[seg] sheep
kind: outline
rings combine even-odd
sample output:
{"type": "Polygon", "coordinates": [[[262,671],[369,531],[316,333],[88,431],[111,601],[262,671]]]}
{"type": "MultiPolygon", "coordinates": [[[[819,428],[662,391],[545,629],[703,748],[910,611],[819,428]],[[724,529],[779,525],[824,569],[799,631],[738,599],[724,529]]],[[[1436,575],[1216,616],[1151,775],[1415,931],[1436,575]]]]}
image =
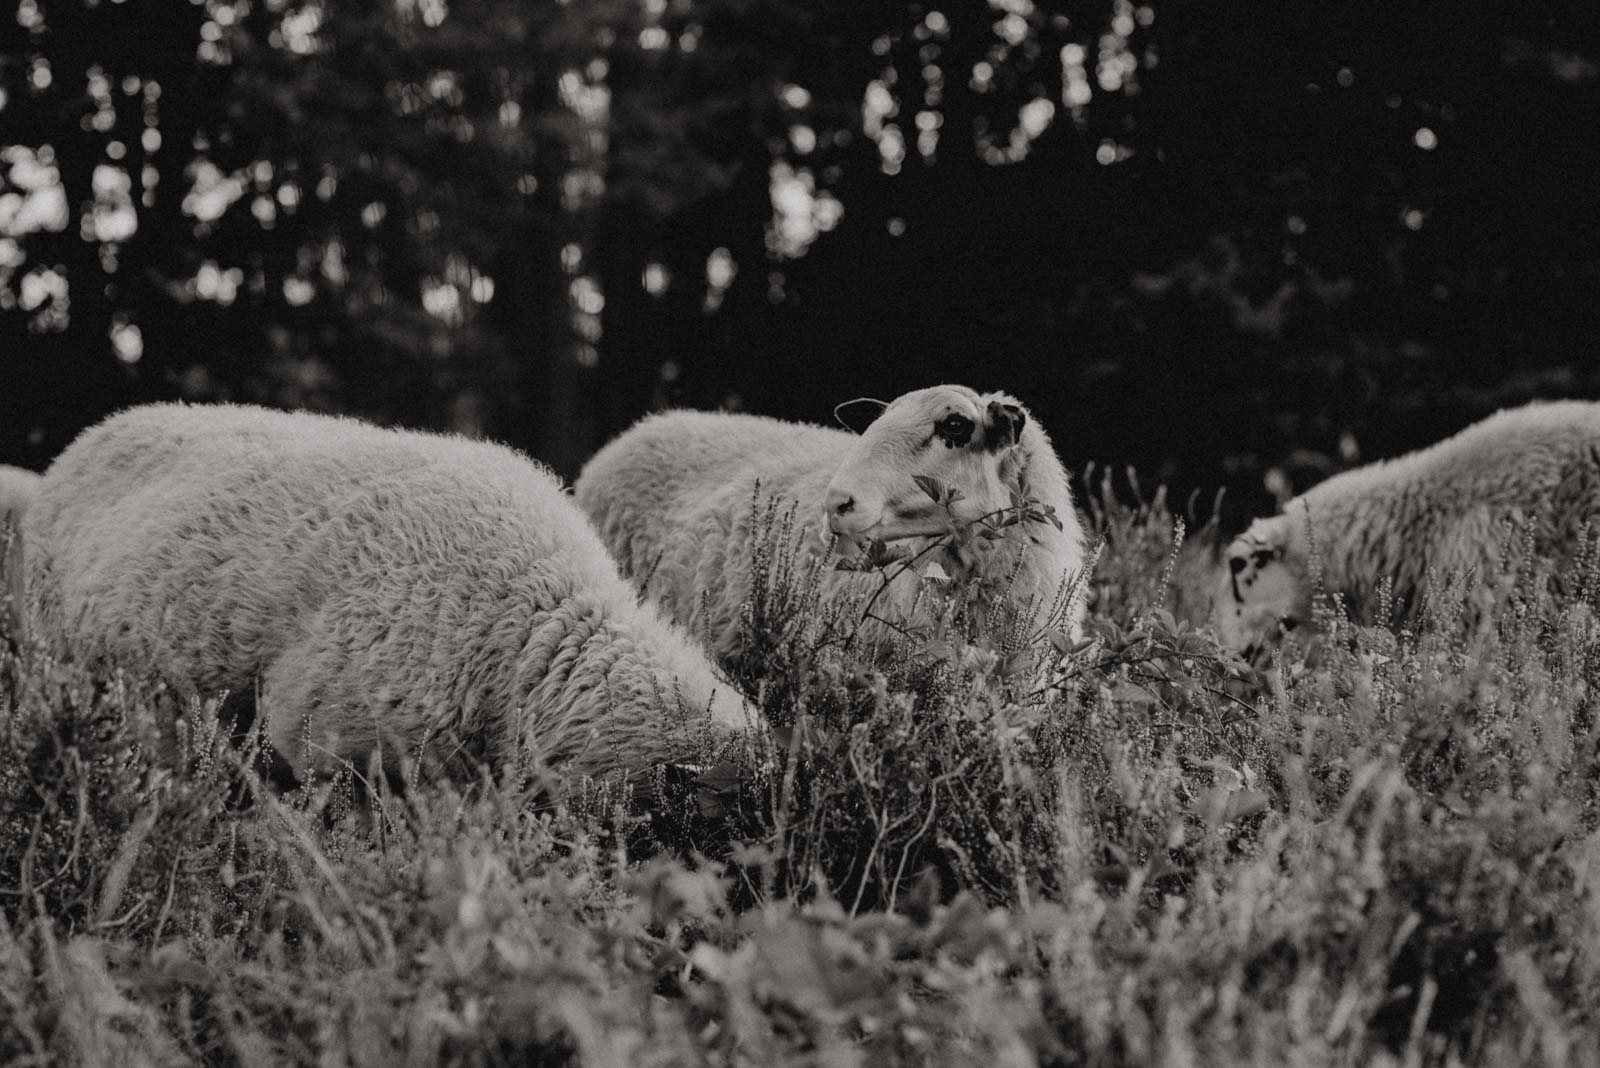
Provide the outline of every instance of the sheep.
{"type": "Polygon", "coordinates": [[[388,757],[421,749],[428,770],[471,778],[481,762],[502,770],[524,756],[578,775],[600,776],[680,759],[705,727],[718,742],[732,739],[746,728],[746,705],[687,636],[640,600],[553,474],[509,448],[455,437],[384,429],[350,419],[243,406],[158,404],[126,410],[83,432],[50,467],[24,522],[31,621],[52,652],[145,665],[190,696],[259,685],[270,743],[297,778],[347,758],[388,757]],[[657,713],[677,697],[705,723],[676,722],[657,713]]]}
{"type": "Polygon", "coordinates": [[[19,522],[38,488],[40,477],[36,472],[0,464],[0,593],[6,600],[7,633],[15,638],[20,637],[22,624],[21,607],[23,603],[23,554],[19,522]]]}
{"type": "Polygon", "coordinates": [[[1533,404],[1499,412],[1424,450],[1338,474],[1287,503],[1280,515],[1257,520],[1226,548],[1215,597],[1216,621],[1223,644],[1245,654],[1262,651],[1282,632],[1311,621],[1313,559],[1322,563],[1324,589],[1339,596],[1358,619],[1374,620],[1383,585],[1391,589],[1391,625],[1415,621],[1428,595],[1430,577],[1476,575],[1467,590],[1461,620],[1470,630],[1486,621],[1499,592],[1494,579],[1499,564],[1512,558],[1528,535],[1536,558],[1555,564],[1553,592],[1562,592],[1563,570],[1582,549],[1587,524],[1600,518],[1600,403],[1565,401],[1533,404]]]}
{"type": "MultiPolygon", "coordinates": [[[[622,567],[721,659],[735,656],[741,645],[741,605],[748,597],[758,522],[751,503],[757,494],[795,502],[803,558],[816,562],[831,531],[845,552],[877,540],[918,548],[949,529],[942,509],[930,496],[930,478],[961,493],[951,509],[960,521],[971,521],[1013,504],[1012,492],[1022,488],[1051,509],[1058,523],[1030,522],[979,557],[975,569],[950,550],[935,561],[946,575],[977,573],[1007,581],[1009,601],[1038,621],[1062,624],[1075,635],[1083,613],[1082,597],[1060,597],[1084,566],[1083,536],[1065,471],[1044,431],[1013,397],[942,384],[908,393],[886,405],[860,436],[841,430],[744,414],[674,411],[647,416],[601,449],[581,471],[573,491],[622,567]]],[[[829,596],[860,589],[873,577],[834,571],[825,579],[829,596]]],[[[918,576],[907,573],[890,599],[902,610],[910,605],[918,576]]]]}

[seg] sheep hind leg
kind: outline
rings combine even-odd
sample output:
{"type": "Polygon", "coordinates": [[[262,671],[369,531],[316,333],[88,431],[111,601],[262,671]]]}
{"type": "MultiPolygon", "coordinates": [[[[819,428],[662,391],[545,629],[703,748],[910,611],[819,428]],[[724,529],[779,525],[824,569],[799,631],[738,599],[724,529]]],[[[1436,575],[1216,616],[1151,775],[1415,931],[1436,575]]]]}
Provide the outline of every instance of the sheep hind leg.
{"type": "MultiPolygon", "coordinates": [[[[324,827],[330,829],[343,819],[351,820],[357,840],[369,839],[377,827],[376,815],[388,799],[405,796],[406,784],[395,759],[384,760],[378,752],[359,747],[349,749],[340,744],[341,739],[320,733],[307,717],[280,715],[268,715],[255,766],[273,793],[282,796],[301,789],[309,792],[307,811],[320,818],[324,827]]],[[[268,706],[287,707],[269,699],[268,706]]]]}
{"type": "MultiPolygon", "coordinates": [[[[218,709],[218,718],[234,749],[244,752],[248,760],[248,768],[241,764],[241,774],[254,774],[259,784],[264,784],[278,796],[291,792],[301,784],[293,767],[268,740],[264,731],[258,731],[258,712],[257,687],[250,685],[231,692],[224,699],[218,709]]],[[[254,784],[248,784],[241,780],[230,786],[229,804],[242,809],[250,807],[254,784]]]]}
{"type": "Polygon", "coordinates": [[[401,764],[399,738],[380,737],[379,729],[360,704],[330,696],[326,682],[319,683],[320,673],[306,666],[327,663],[314,652],[327,644],[314,632],[284,652],[264,671],[261,687],[266,708],[265,739],[274,755],[274,771],[286,781],[313,792],[311,807],[330,825],[345,811],[355,822],[357,837],[365,836],[374,826],[375,810],[383,806],[385,799],[405,795],[407,784],[401,764]]]}

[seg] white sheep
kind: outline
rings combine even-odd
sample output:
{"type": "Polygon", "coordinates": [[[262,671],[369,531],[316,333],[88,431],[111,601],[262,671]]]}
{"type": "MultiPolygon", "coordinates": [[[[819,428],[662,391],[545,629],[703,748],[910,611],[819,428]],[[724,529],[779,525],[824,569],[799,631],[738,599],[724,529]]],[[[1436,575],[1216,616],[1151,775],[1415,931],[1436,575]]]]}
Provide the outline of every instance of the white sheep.
{"type": "Polygon", "coordinates": [[[20,522],[39,485],[40,477],[36,472],[0,464],[0,596],[6,599],[6,615],[10,633],[16,637],[21,635],[21,606],[23,602],[23,555],[20,534],[20,522]]]}
{"type": "MultiPolygon", "coordinates": [[[[943,510],[926,491],[930,478],[961,493],[952,509],[961,523],[1007,508],[1020,487],[1053,510],[1061,525],[1029,521],[994,543],[979,541],[978,573],[1007,579],[1010,602],[1042,623],[1054,611],[1058,622],[1075,633],[1082,615],[1082,598],[1063,606],[1057,598],[1084,564],[1083,536],[1064,469],[1045,433],[1014,399],[1002,393],[980,394],[964,386],[942,385],[904,394],[883,409],[863,434],[751,415],[679,411],[648,416],[604,447],[585,467],[575,485],[576,500],[588,512],[622,568],[696,635],[705,635],[718,656],[730,656],[740,648],[740,607],[749,595],[752,561],[759,540],[751,502],[758,494],[795,502],[804,558],[815,561],[830,530],[840,536],[842,552],[877,539],[917,549],[948,529],[943,510]]],[[[876,577],[833,571],[826,580],[830,594],[876,582],[876,577]]],[[[917,575],[907,573],[887,600],[901,610],[909,606],[917,575]]],[[[953,553],[935,559],[951,578],[963,568],[953,553]]]]}
{"type": "Polygon", "coordinates": [[[190,694],[259,686],[273,746],[299,776],[332,760],[381,752],[387,763],[427,742],[430,765],[471,777],[479,760],[504,768],[524,753],[577,774],[604,774],[683,758],[703,728],[720,741],[746,728],[746,707],[737,692],[719,681],[704,653],[624,581],[587,522],[548,471],[508,448],[454,437],[382,429],[349,419],[246,407],[159,404],[123,411],[81,434],[51,466],[24,521],[33,628],[60,652],[149,666],[190,694]],[[692,717],[662,716],[680,699],[692,717]]]}
{"type": "Polygon", "coordinates": [[[1563,569],[1582,547],[1587,523],[1600,521],[1600,403],[1566,401],[1534,404],[1497,413],[1428,448],[1336,475],[1287,503],[1282,514],[1258,520],[1227,547],[1215,599],[1216,619],[1224,643],[1239,651],[1263,648],[1282,631],[1310,621],[1312,606],[1311,561],[1321,561],[1324,588],[1362,619],[1398,624],[1415,619],[1430,591],[1429,578],[1472,575],[1462,619],[1470,627],[1482,623],[1502,591],[1496,578],[1531,531],[1534,556],[1556,566],[1551,579],[1560,591],[1563,569]],[[1375,620],[1380,588],[1387,582],[1393,594],[1391,619],[1375,620]]]}

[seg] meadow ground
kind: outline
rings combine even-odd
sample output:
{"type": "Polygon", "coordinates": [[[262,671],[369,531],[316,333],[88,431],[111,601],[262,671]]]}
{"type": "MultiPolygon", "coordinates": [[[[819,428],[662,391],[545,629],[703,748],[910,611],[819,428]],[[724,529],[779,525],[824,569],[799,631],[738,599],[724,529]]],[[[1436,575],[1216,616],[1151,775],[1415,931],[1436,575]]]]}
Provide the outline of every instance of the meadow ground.
{"type": "Polygon", "coordinates": [[[783,1065],[1600,1064],[1600,763],[1595,708],[1600,672],[1600,560],[1587,556],[1569,604],[1545,603],[1532,576],[1517,576],[1490,632],[1463,640],[1443,596],[1414,634],[1354,627],[1325,612],[1323,637],[1286,646],[1267,678],[1218,649],[1205,627],[1212,531],[1178,542],[1164,503],[1122,508],[1101,494],[1091,511],[1105,543],[1092,584],[1088,640],[1002,618],[982,590],[944,592],[952,611],[933,641],[844,642],[865,605],[818,606],[815,579],[784,552],[784,517],[775,511],[750,615],[749,650],[731,669],[758,695],[773,727],[762,742],[704,769],[666,768],[638,783],[556,783],[529,772],[459,788],[426,782],[360,799],[349,775],[276,795],[240,769],[252,752],[227,745],[211,708],[186,708],[130,675],[10,655],[0,662],[0,1064],[783,1065]]]}

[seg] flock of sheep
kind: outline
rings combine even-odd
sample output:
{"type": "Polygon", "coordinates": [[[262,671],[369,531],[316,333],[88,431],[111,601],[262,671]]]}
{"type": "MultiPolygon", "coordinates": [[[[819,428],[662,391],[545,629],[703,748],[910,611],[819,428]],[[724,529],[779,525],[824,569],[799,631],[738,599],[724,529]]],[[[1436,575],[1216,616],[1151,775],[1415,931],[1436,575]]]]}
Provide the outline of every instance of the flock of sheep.
{"type": "MultiPolygon", "coordinates": [[[[922,568],[901,568],[888,601],[912,612],[922,574],[993,580],[1017,613],[1076,633],[1086,551],[1066,472],[1043,429],[1013,397],[939,385],[889,402],[861,434],[746,415],[676,412],[649,416],[597,453],[569,493],[544,467],[505,447],[453,437],[378,428],[352,419],[234,406],[149,405],[119,413],[81,434],[42,476],[0,467],[0,520],[21,520],[5,561],[14,631],[53,655],[148,666],[183,694],[260,693],[268,738],[297,778],[345,759],[423,755],[427,767],[453,775],[530,760],[591,776],[647,768],[738,740],[753,724],[751,707],[715,664],[735,652],[753,564],[757,494],[793,502],[801,551],[810,562],[880,544],[913,546],[922,568]],[[991,524],[1026,500],[1032,516],[972,551],[957,551],[956,529],[991,524]]],[[[1226,644],[1247,651],[1310,617],[1312,574],[1369,618],[1382,587],[1398,619],[1417,611],[1440,572],[1484,573],[1530,543],[1559,583],[1600,511],[1600,404],[1560,402],[1502,412],[1423,452],[1334,477],[1253,526],[1224,552],[1213,609],[1226,644]]],[[[828,570],[827,590],[842,592],[872,576],[828,570]]],[[[1481,613],[1496,587],[1485,581],[1469,606],[1481,613]]]]}

